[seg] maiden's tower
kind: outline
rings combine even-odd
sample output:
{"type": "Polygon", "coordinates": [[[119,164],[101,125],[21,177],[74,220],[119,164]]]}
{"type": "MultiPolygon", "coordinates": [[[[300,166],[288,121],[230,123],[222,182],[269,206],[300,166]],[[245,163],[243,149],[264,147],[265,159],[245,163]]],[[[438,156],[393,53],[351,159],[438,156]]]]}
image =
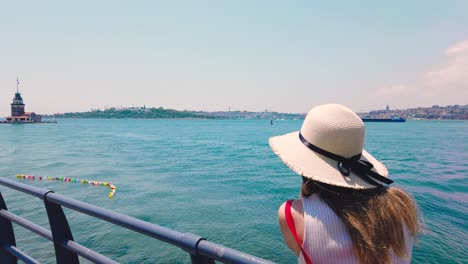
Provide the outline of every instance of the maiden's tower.
{"type": "Polygon", "coordinates": [[[38,115],[33,112],[25,112],[25,105],[22,98],[20,93],[19,92],[19,82],[17,78],[17,90],[11,104],[11,116],[6,117],[6,123],[40,123],[42,118],[41,115],[38,115]]]}

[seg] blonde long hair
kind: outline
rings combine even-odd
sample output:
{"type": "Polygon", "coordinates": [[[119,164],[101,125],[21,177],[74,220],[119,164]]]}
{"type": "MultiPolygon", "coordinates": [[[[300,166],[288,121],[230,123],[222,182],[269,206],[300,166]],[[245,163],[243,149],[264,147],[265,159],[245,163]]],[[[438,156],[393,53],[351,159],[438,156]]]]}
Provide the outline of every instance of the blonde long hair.
{"type": "Polygon", "coordinates": [[[407,228],[415,240],[420,229],[417,206],[409,194],[402,190],[394,187],[380,187],[373,189],[359,190],[334,186],[314,181],[303,177],[303,183],[301,192],[302,196],[307,197],[315,193],[319,194],[321,198],[343,221],[349,233],[353,243],[353,249],[355,254],[361,263],[365,264],[378,263],[389,263],[391,260],[390,247],[397,256],[403,258],[408,257],[406,250],[404,231],[404,224],[407,228]]]}

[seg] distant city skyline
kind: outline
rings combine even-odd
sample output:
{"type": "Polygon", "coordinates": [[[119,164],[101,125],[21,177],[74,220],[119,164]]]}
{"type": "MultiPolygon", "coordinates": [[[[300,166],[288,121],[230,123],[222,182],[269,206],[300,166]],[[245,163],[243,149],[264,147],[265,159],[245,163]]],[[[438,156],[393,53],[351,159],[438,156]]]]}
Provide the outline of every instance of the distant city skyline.
{"type": "MultiPolygon", "coordinates": [[[[257,113],[266,112],[291,113],[292,114],[307,114],[307,111],[303,112],[286,112],[276,111],[272,109],[249,110],[245,109],[229,109],[231,108],[225,109],[212,110],[200,109],[176,109],[172,108],[174,110],[182,111],[203,112],[213,112],[211,113],[220,112],[240,112],[244,111],[251,112],[259,112],[257,113]]],[[[429,106],[413,106],[406,108],[393,108],[387,105],[385,107],[373,109],[366,111],[356,111],[356,113],[365,113],[373,111],[386,111],[403,110],[407,110],[421,108],[429,108],[433,107],[440,108],[445,108],[451,106],[464,107],[468,106],[468,103],[464,104],[440,105],[436,104],[429,106]]],[[[134,105],[128,106],[120,105],[122,106],[106,106],[99,107],[93,107],[87,110],[79,111],[80,112],[104,111],[113,109],[118,110],[123,110],[127,109],[131,110],[137,109],[141,109],[145,108],[146,109],[159,108],[159,106],[134,105]]],[[[51,113],[53,114],[57,114],[72,113],[73,111],[69,112],[63,112],[51,113]]],[[[166,110],[171,109],[171,108],[162,108],[166,110]]]]}
{"type": "Polygon", "coordinates": [[[208,1],[147,1],[139,2],[89,1],[75,2],[47,1],[3,2],[0,11],[0,117],[8,116],[18,77],[19,86],[27,111],[45,114],[88,111],[97,107],[137,106],[158,107],[186,110],[222,111],[233,110],[261,111],[266,110],[288,113],[305,113],[314,106],[325,103],[341,103],[358,112],[383,109],[388,105],[393,109],[403,109],[436,105],[466,105],[468,101],[468,1],[394,1],[388,2],[362,1],[358,3],[331,1],[240,1],[230,2],[208,1]]]}

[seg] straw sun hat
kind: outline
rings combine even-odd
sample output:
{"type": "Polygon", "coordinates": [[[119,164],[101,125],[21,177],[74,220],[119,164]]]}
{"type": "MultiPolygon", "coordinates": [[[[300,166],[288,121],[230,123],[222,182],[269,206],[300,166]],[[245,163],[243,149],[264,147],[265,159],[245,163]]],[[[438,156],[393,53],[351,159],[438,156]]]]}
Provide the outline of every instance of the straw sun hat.
{"type": "Polygon", "coordinates": [[[384,165],[363,149],[365,131],[364,124],[359,116],[349,109],[341,105],[335,104],[319,105],[308,112],[300,131],[270,138],[269,142],[272,149],[288,167],[300,175],[319,182],[342,187],[357,189],[369,189],[392,183],[388,176],[388,171],[384,165]]]}

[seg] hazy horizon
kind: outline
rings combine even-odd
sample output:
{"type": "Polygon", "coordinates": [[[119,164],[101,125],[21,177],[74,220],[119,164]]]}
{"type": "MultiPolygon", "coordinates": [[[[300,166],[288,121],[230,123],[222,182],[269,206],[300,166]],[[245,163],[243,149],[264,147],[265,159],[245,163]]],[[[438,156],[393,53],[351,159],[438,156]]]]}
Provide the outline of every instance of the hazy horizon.
{"type": "Polygon", "coordinates": [[[173,1],[169,2],[145,1],[134,3],[108,1],[67,3],[59,1],[47,1],[3,2],[0,12],[0,72],[0,117],[10,115],[10,104],[16,90],[16,78],[19,78],[21,92],[28,111],[44,114],[88,111],[94,108],[129,106],[159,107],[183,110],[227,111],[229,107],[233,110],[261,111],[265,110],[288,113],[305,113],[314,106],[325,103],[340,103],[357,112],[382,109],[389,105],[391,109],[468,104],[468,25],[468,1],[394,1],[386,3],[367,1],[356,3],[332,1],[315,2],[249,1],[224,2],[210,1],[173,1]]]}
{"type": "MultiPolygon", "coordinates": [[[[229,111],[234,112],[238,111],[240,112],[244,111],[251,112],[274,112],[290,114],[307,114],[308,111],[304,112],[285,112],[277,111],[269,109],[258,110],[240,109],[222,109],[216,110],[194,109],[183,109],[167,108],[163,109],[170,109],[180,111],[206,112],[227,112],[229,111]]],[[[140,107],[153,108],[159,108],[159,106],[151,106],[143,105],[139,106],[135,105],[133,106],[107,106],[99,107],[81,111],[69,111],[50,113],[40,113],[36,112],[36,114],[50,115],[59,114],[71,113],[78,112],[90,112],[99,110],[101,111],[105,111],[112,108],[117,109],[142,108],[140,107]]],[[[435,105],[429,106],[416,106],[405,108],[390,108],[390,110],[404,110],[418,108],[429,108],[435,105]]],[[[384,110],[386,106],[385,107],[367,110],[368,111],[354,111],[360,113],[368,112],[378,110],[384,110]]],[[[454,105],[436,105],[440,107],[445,107],[452,106],[454,105]]],[[[459,105],[462,106],[468,105],[468,103],[459,105]]],[[[27,112],[31,112],[30,111],[26,109],[27,112]]],[[[456,105],[458,104],[453,104],[456,105]]]]}

